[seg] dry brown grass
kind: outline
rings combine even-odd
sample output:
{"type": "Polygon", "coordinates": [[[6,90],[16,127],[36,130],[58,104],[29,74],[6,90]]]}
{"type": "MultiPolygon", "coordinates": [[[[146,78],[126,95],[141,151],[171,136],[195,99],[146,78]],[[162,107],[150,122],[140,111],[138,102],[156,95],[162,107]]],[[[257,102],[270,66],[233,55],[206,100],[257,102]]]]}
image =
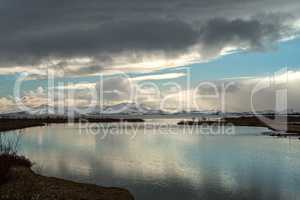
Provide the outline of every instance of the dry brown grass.
{"type": "Polygon", "coordinates": [[[21,156],[17,155],[21,137],[20,136],[12,137],[9,135],[5,135],[7,134],[0,133],[0,184],[2,184],[9,180],[9,170],[13,167],[18,166],[29,167],[29,169],[32,165],[31,161],[24,157],[25,156],[21,156]]]}

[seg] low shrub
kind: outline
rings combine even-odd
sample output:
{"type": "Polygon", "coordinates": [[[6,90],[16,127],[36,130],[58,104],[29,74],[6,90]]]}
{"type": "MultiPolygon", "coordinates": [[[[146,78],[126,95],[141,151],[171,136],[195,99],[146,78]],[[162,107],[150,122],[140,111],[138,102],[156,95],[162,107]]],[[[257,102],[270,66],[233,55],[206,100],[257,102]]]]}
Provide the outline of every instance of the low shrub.
{"type": "Polygon", "coordinates": [[[2,184],[8,180],[9,178],[9,172],[10,168],[18,166],[27,167],[29,167],[29,169],[32,165],[31,161],[26,158],[23,156],[19,156],[16,154],[4,154],[0,155],[0,184],[2,184]]]}
{"type": "Polygon", "coordinates": [[[15,137],[7,136],[2,133],[0,133],[0,184],[2,184],[6,182],[9,178],[9,172],[10,168],[18,166],[27,167],[31,167],[32,165],[31,161],[29,160],[23,156],[19,156],[17,153],[20,140],[20,136],[15,137]]]}

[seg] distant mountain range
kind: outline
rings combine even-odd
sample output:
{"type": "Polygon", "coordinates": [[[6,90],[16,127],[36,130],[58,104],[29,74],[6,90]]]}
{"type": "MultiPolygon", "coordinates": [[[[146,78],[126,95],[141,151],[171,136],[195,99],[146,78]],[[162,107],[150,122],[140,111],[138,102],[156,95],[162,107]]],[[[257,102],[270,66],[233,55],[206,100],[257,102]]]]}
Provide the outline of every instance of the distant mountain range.
{"type": "Polygon", "coordinates": [[[17,110],[13,111],[0,113],[1,118],[2,117],[19,118],[31,116],[31,117],[64,116],[74,116],[87,115],[91,116],[108,115],[125,115],[123,114],[132,115],[141,115],[162,114],[166,114],[166,112],[159,110],[153,109],[144,105],[140,105],[133,103],[123,103],[110,106],[106,106],[102,108],[98,107],[88,108],[80,107],[82,108],[75,108],[69,107],[63,108],[50,106],[46,105],[42,105],[37,107],[34,107],[24,111],[17,110]]]}
{"type": "MultiPolygon", "coordinates": [[[[229,112],[223,113],[219,111],[211,110],[199,111],[195,110],[191,111],[183,111],[172,113],[156,109],[150,107],[145,105],[141,105],[134,103],[121,103],[116,105],[106,106],[102,108],[98,107],[88,108],[80,107],[82,108],[71,108],[73,107],[62,108],[45,105],[34,107],[28,110],[24,111],[17,110],[3,113],[0,113],[0,117],[5,118],[24,118],[28,117],[32,118],[55,117],[66,117],[70,116],[74,117],[83,116],[99,117],[103,116],[124,115],[134,116],[143,115],[163,115],[192,116],[196,117],[200,115],[204,116],[205,115],[222,116],[226,115],[227,117],[244,116],[254,115],[252,112],[229,112]]],[[[256,112],[261,115],[274,114],[276,113],[271,110],[256,112]]],[[[288,112],[292,115],[293,113],[288,112]]]]}
{"type": "Polygon", "coordinates": [[[134,103],[120,103],[122,104],[118,104],[110,106],[106,106],[101,109],[102,108],[95,109],[95,112],[89,113],[92,114],[163,114],[166,112],[159,110],[155,109],[141,104],[141,105],[134,103]]]}

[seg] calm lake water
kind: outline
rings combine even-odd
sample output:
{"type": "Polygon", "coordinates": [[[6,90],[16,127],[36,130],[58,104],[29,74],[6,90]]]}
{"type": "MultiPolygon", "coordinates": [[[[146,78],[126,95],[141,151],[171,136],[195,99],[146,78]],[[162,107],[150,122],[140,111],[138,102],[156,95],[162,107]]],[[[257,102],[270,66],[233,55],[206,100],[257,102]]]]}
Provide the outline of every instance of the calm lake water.
{"type": "Polygon", "coordinates": [[[235,127],[235,135],[200,135],[201,130],[192,130],[192,134],[183,133],[183,128],[172,125],[172,131],[162,129],[158,124],[153,122],[156,125],[137,128],[133,125],[107,124],[103,127],[94,127],[89,131],[84,127],[78,125],[54,125],[27,129],[23,131],[21,150],[23,154],[31,159],[35,164],[34,170],[44,175],[58,177],[76,181],[97,184],[103,186],[111,186],[127,188],[139,200],[199,199],[224,200],[230,199],[237,200],[245,199],[286,200],[300,199],[300,140],[279,139],[260,135],[265,129],[260,128],[240,127],[235,127]],[[157,132],[158,128],[162,131],[157,132]]]}

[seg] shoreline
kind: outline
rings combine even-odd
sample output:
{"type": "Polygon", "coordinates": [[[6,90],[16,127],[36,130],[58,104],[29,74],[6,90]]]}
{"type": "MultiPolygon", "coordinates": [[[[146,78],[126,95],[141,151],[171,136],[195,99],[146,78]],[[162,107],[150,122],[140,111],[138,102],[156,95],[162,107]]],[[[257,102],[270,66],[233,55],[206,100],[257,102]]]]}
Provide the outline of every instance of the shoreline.
{"type": "MultiPolygon", "coordinates": [[[[290,116],[286,116],[287,122],[280,118],[276,121],[271,121],[273,124],[267,124],[262,121],[256,116],[243,116],[239,117],[225,117],[221,119],[211,120],[202,119],[198,120],[184,120],[177,123],[177,125],[181,126],[206,125],[217,125],[221,126],[228,125],[238,126],[259,127],[266,128],[270,129],[270,133],[265,135],[275,136],[280,137],[300,136],[300,117],[290,116]]],[[[142,118],[135,118],[128,116],[124,118],[104,117],[78,117],[74,118],[60,117],[53,118],[49,117],[39,118],[0,118],[0,132],[4,132],[8,131],[19,130],[27,128],[48,126],[46,125],[50,124],[63,124],[71,122],[74,123],[118,123],[125,122],[138,123],[142,123],[146,120],[142,118]]],[[[263,116],[271,120],[277,116],[271,115],[267,115],[263,116]]]]}
{"type": "Polygon", "coordinates": [[[13,119],[9,118],[0,118],[0,132],[3,132],[17,130],[34,127],[40,127],[45,126],[49,124],[62,124],[70,122],[75,123],[119,123],[124,122],[141,123],[145,121],[143,119],[135,118],[76,118],[72,119],[64,118],[42,118],[38,119],[28,118],[13,119]]]}
{"type": "Polygon", "coordinates": [[[67,180],[39,175],[34,172],[29,168],[25,167],[12,167],[9,172],[10,178],[6,183],[0,185],[0,199],[7,200],[13,199],[17,200],[28,199],[41,199],[45,200],[60,199],[66,199],[79,200],[83,199],[88,200],[92,200],[96,199],[101,200],[134,200],[133,196],[128,190],[120,188],[114,187],[104,187],[96,185],[83,183],[79,183],[67,180]]]}
{"type": "MultiPolygon", "coordinates": [[[[217,125],[221,126],[228,125],[239,126],[258,127],[267,128],[272,131],[262,134],[265,135],[281,137],[300,137],[300,118],[298,117],[292,117],[288,116],[287,121],[282,119],[281,119],[274,121],[269,121],[272,123],[270,124],[265,123],[255,116],[249,116],[247,117],[231,117],[215,120],[201,120],[195,121],[197,120],[181,121],[177,123],[177,124],[181,126],[208,125],[217,125]]],[[[270,120],[274,120],[274,116],[269,116],[268,119],[270,120]]]]}

